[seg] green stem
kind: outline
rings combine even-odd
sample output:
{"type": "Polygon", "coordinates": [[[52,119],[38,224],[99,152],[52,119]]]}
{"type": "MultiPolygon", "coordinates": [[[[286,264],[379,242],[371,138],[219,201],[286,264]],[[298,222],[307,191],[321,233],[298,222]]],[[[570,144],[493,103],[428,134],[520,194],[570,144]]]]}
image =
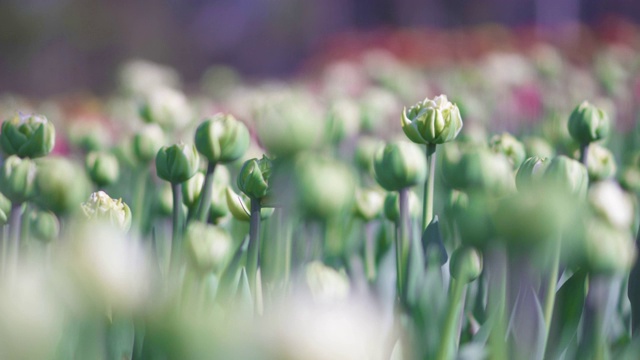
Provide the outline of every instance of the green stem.
{"type": "Polygon", "coordinates": [[[216,163],[209,161],[207,167],[206,173],[202,188],[200,194],[197,211],[195,218],[201,222],[206,222],[209,211],[211,205],[211,201],[213,180],[216,163]]]}
{"type": "Polygon", "coordinates": [[[372,224],[371,222],[367,222],[364,224],[365,242],[365,254],[366,274],[367,278],[370,282],[374,281],[376,276],[375,259],[375,247],[372,224]]]}
{"type": "Polygon", "coordinates": [[[449,304],[446,315],[443,333],[437,357],[438,360],[448,360],[452,358],[451,350],[455,350],[456,346],[455,341],[457,337],[454,330],[457,328],[458,320],[458,315],[460,312],[460,304],[465,285],[463,281],[452,279],[451,282],[452,291],[449,300],[449,304]]]}
{"type": "Polygon", "coordinates": [[[427,144],[426,149],[428,172],[428,177],[424,184],[423,199],[423,216],[422,231],[424,231],[433,218],[433,205],[435,181],[435,172],[436,144],[427,144]]]}
{"type": "Polygon", "coordinates": [[[586,168],[588,161],[588,155],[589,143],[585,143],[580,145],[580,161],[586,168]]]}
{"type": "Polygon", "coordinates": [[[490,335],[489,340],[491,351],[490,359],[497,360],[508,360],[508,352],[506,340],[506,285],[507,281],[506,274],[507,269],[505,249],[492,249],[489,254],[489,258],[487,262],[489,277],[488,311],[494,322],[490,335]]]}
{"type": "Polygon", "coordinates": [[[145,168],[140,171],[136,173],[136,189],[132,211],[132,228],[140,234],[142,234],[143,230],[144,215],[146,210],[145,201],[145,197],[147,177],[147,172],[145,168]]]}
{"type": "Polygon", "coordinates": [[[259,266],[260,240],[260,204],[259,199],[251,198],[250,221],[249,241],[248,250],[247,266],[246,266],[249,283],[251,291],[254,296],[254,299],[257,299],[256,286],[257,270],[259,266]]]}
{"type": "Polygon", "coordinates": [[[397,246],[396,251],[398,251],[397,265],[399,288],[400,293],[399,294],[401,299],[404,300],[405,296],[407,276],[407,264],[410,245],[408,233],[409,227],[408,191],[408,187],[403,189],[399,190],[399,204],[400,210],[398,230],[397,246]]]}
{"type": "Polygon", "coordinates": [[[21,222],[22,218],[22,204],[12,204],[11,211],[9,219],[9,235],[8,233],[9,241],[10,256],[9,261],[9,267],[8,269],[10,273],[13,273],[17,266],[19,257],[20,243],[21,222]]]}
{"type": "Polygon", "coordinates": [[[549,339],[551,323],[553,315],[553,311],[555,302],[557,281],[558,279],[561,244],[561,239],[558,237],[557,242],[554,246],[552,258],[553,263],[549,275],[545,299],[544,308],[545,334],[544,347],[543,351],[546,351],[546,345],[549,339]]]}
{"type": "Polygon", "coordinates": [[[182,221],[182,198],[181,183],[171,183],[173,199],[172,228],[172,240],[170,260],[170,268],[176,265],[178,260],[181,247],[183,226],[182,221]]]}

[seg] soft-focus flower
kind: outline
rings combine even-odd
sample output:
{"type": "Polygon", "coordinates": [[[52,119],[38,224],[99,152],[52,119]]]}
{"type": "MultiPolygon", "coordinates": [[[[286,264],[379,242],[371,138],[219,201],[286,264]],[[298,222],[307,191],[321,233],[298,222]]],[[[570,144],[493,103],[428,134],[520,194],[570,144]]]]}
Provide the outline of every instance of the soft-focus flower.
{"type": "Polygon", "coordinates": [[[376,179],[381,186],[389,191],[395,191],[413,186],[424,181],[427,172],[425,154],[418,146],[412,143],[404,141],[397,141],[379,147],[374,157],[374,169],[376,179]]]}
{"type": "Polygon", "coordinates": [[[109,197],[109,195],[102,191],[98,191],[91,194],[88,200],[82,204],[82,209],[87,218],[91,220],[107,221],[111,224],[119,228],[124,231],[128,230],[131,224],[131,212],[127,204],[120,199],[116,200],[109,197]]]}
{"type": "MultiPolygon", "coordinates": [[[[599,181],[613,178],[617,170],[616,160],[612,152],[603,146],[597,143],[593,143],[588,147],[587,166],[590,181],[599,181]]],[[[580,155],[576,152],[577,157],[580,155]]]]}
{"type": "Polygon", "coordinates": [[[463,124],[458,107],[449,101],[445,95],[440,95],[431,100],[428,98],[407,109],[405,108],[402,113],[402,129],[410,140],[416,143],[425,144],[441,144],[455,139],[462,128],[463,124]]]}
{"type": "Polygon", "coordinates": [[[466,283],[473,281],[481,274],[483,268],[482,255],[476,248],[463,246],[458,248],[452,253],[449,265],[451,276],[457,280],[466,283]]]}
{"type": "Polygon", "coordinates": [[[50,242],[57,238],[60,232],[60,222],[53,212],[37,210],[31,212],[28,219],[30,231],[29,234],[38,240],[46,243],[50,242]]]}
{"type": "Polygon", "coordinates": [[[219,113],[210,118],[203,121],[196,130],[195,137],[195,144],[198,151],[210,162],[219,163],[217,162],[226,163],[240,159],[248,148],[250,141],[249,131],[245,125],[234,118],[232,115],[219,113]]]}
{"type": "Polygon", "coordinates": [[[159,150],[166,141],[164,132],[158,124],[146,124],[133,136],[132,145],[133,154],[139,162],[145,164],[154,159],[159,150]]]}
{"type": "Polygon", "coordinates": [[[249,197],[255,199],[260,199],[266,196],[269,188],[269,182],[271,175],[272,167],[271,160],[265,156],[260,159],[252,159],[245,162],[242,167],[238,176],[237,184],[239,189],[249,197]]]}
{"type": "Polygon", "coordinates": [[[634,219],[634,210],[633,203],[630,196],[614,181],[603,181],[595,184],[589,188],[588,196],[588,200],[595,213],[600,216],[613,227],[626,230],[630,230],[634,219]]]}
{"type": "Polygon", "coordinates": [[[531,187],[539,185],[542,179],[547,166],[549,165],[549,160],[546,158],[542,158],[534,156],[525,160],[518,169],[517,171],[515,180],[517,189],[521,191],[531,187]]]}
{"type": "Polygon", "coordinates": [[[37,160],[37,171],[34,192],[34,202],[44,209],[51,210],[57,215],[67,214],[76,211],[80,210],[79,205],[90,195],[90,182],[85,173],[84,169],[69,160],[65,158],[51,157],[40,159],[37,160]]]}
{"type": "Polygon", "coordinates": [[[356,103],[348,99],[342,98],[343,99],[335,100],[330,106],[327,114],[326,129],[326,134],[327,140],[331,143],[336,144],[340,143],[343,139],[352,137],[357,133],[360,127],[360,110],[356,103]]]}
{"type": "Polygon", "coordinates": [[[44,156],[50,153],[54,146],[55,142],[55,129],[52,123],[43,115],[26,115],[16,114],[15,116],[3,122],[0,134],[0,146],[6,155],[16,155],[22,158],[35,158],[44,156]]]}
{"type": "Polygon", "coordinates": [[[127,95],[142,96],[156,88],[162,87],[163,88],[168,87],[177,88],[180,83],[180,77],[176,70],[170,67],[151,62],[146,60],[134,59],[123,64],[118,71],[118,81],[120,90],[127,95]]]}
{"type": "Polygon", "coordinates": [[[86,155],[85,167],[90,178],[98,187],[103,187],[112,184],[118,180],[120,174],[119,169],[119,164],[116,156],[110,153],[93,151],[86,155]]]}
{"type": "Polygon", "coordinates": [[[169,146],[164,146],[157,153],[155,162],[158,177],[173,184],[179,184],[184,182],[194,176],[198,169],[200,164],[199,156],[195,146],[180,143],[169,146]]]}
{"type": "Polygon", "coordinates": [[[593,105],[586,101],[584,101],[574,109],[569,118],[568,125],[569,134],[580,144],[586,144],[603,139],[608,136],[610,129],[610,123],[608,115],[601,109],[593,105]]]}
{"type": "Polygon", "coordinates": [[[349,297],[350,287],[348,278],[344,272],[339,272],[332,268],[327,266],[320,262],[316,261],[308,263],[305,270],[306,282],[308,287],[314,300],[319,303],[331,303],[345,300],[349,297]]]}
{"type": "Polygon", "coordinates": [[[495,152],[504,154],[508,159],[514,169],[517,169],[525,159],[526,153],[524,145],[517,139],[509,133],[505,133],[493,136],[489,143],[490,148],[495,152]]]}
{"type": "Polygon", "coordinates": [[[185,244],[187,251],[187,257],[190,265],[200,274],[207,274],[213,271],[217,273],[223,269],[232,252],[233,243],[229,234],[223,229],[219,227],[198,222],[191,222],[186,230],[185,237],[185,244]]]}
{"type": "Polygon", "coordinates": [[[146,122],[155,123],[166,129],[171,129],[182,128],[189,124],[193,119],[193,112],[186,96],[181,91],[166,87],[160,87],[150,90],[146,95],[140,109],[140,115],[146,122]]]}
{"type": "Polygon", "coordinates": [[[364,189],[358,188],[355,192],[354,212],[355,216],[365,221],[370,221],[379,216],[382,212],[384,205],[384,199],[385,197],[383,193],[377,190],[371,189],[364,189]]]}
{"type": "Polygon", "coordinates": [[[34,192],[34,186],[37,170],[36,164],[31,160],[27,158],[23,159],[13,155],[5,160],[0,169],[0,190],[12,203],[19,204],[24,202],[30,199],[34,192]]]}
{"type": "Polygon", "coordinates": [[[579,162],[563,155],[552,158],[544,173],[544,179],[549,181],[551,185],[556,186],[569,192],[581,198],[585,196],[589,182],[587,170],[585,166],[579,162]]]}

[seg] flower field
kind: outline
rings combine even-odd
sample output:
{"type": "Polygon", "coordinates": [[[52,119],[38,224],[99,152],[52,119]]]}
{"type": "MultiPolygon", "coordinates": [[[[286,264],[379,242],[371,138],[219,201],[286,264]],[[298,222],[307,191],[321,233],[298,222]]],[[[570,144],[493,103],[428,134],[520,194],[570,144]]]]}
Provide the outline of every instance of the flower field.
{"type": "Polygon", "coordinates": [[[99,98],[91,95],[62,96],[37,101],[10,94],[0,96],[0,359],[636,359],[640,350],[640,267],[636,266],[640,219],[640,41],[603,41],[592,44],[586,56],[540,41],[518,48],[500,49],[498,32],[471,34],[474,45],[489,37],[494,43],[471,56],[452,54],[425,62],[415,61],[439,42],[405,57],[386,47],[366,48],[339,58],[327,57],[287,80],[251,80],[224,66],[212,66],[197,83],[186,83],[173,68],[134,59],[121,66],[113,93],[99,98]]]}

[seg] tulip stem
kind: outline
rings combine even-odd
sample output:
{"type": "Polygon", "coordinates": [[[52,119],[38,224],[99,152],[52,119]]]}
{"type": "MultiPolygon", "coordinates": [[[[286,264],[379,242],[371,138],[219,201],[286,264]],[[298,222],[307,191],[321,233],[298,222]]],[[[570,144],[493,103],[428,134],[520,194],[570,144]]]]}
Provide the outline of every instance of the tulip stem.
{"type": "Polygon", "coordinates": [[[250,222],[249,241],[248,250],[247,267],[246,265],[248,279],[250,288],[255,300],[258,299],[256,282],[257,276],[257,270],[259,266],[260,240],[260,200],[255,198],[251,198],[250,217],[250,222]]]}
{"type": "Polygon", "coordinates": [[[181,247],[181,237],[183,229],[182,220],[182,198],[181,183],[171,183],[173,199],[172,230],[172,241],[170,261],[170,269],[177,264],[176,262],[178,258],[181,247]]]}
{"type": "Polygon", "coordinates": [[[424,231],[433,218],[433,205],[434,197],[435,175],[436,144],[427,144],[426,147],[427,164],[428,170],[427,179],[424,184],[423,201],[423,216],[422,231],[424,231]]]}
{"type": "Polygon", "coordinates": [[[145,204],[146,191],[147,177],[147,173],[144,169],[140,171],[135,173],[136,189],[135,188],[134,201],[132,211],[132,215],[133,229],[140,234],[144,233],[143,232],[145,211],[147,210],[145,204]]]}
{"type": "Polygon", "coordinates": [[[449,303],[445,320],[443,333],[437,357],[438,360],[449,360],[451,357],[451,350],[455,349],[456,345],[454,342],[457,337],[455,334],[455,330],[457,327],[458,319],[458,315],[460,312],[460,303],[465,286],[465,282],[455,279],[451,279],[451,295],[449,298],[449,303]]]}
{"type": "Polygon", "coordinates": [[[545,298],[544,310],[545,330],[545,339],[544,341],[545,347],[544,351],[546,352],[546,344],[548,343],[553,312],[555,301],[558,278],[561,246],[560,238],[556,238],[557,242],[554,246],[552,260],[553,261],[551,270],[549,274],[545,298]]]}
{"type": "Polygon", "coordinates": [[[408,228],[409,222],[408,215],[408,188],[399,189],[399,204],[400,212],[397,227],[396,249],[398,294],[399,298],[403,301],[400,303],[404,303],[405,288],[406,282],[406,275],[407,263],[409,252],[409,247],[408,228]]]}
{"type": "Polygon", "coordinates": [[[372,283],[375,279],[376,275],[375,260],[375,241],[373,231],[373,224],[370,222],[366,222],[364,225],[365,241],[365,253],[366,275],[367,279],[372,283]]]}
{"type": "Polygon", "coordinates": [[[22,215],[22,204],[12,204],[11,211],[9,219],[9,244],[10,254],[8,272],[13,273],[16,268],[18,263],[20,243],[20,235],[22,215]]]}
{"type": "Polygon", "coordinates": [[[205,177],[202,187],[198,203],[197,212],[195,217],[198,221],[202,222],[206,222],[209,211],[211,204],[212,187],[215,168],[217,163],[209,160],[205,177]]]}
{"type": "Polygon", "coordinates": [[[588,157],[589,143],[585,143],[580,145],[580,162],[586,167],[587,167],[588,157]]]}

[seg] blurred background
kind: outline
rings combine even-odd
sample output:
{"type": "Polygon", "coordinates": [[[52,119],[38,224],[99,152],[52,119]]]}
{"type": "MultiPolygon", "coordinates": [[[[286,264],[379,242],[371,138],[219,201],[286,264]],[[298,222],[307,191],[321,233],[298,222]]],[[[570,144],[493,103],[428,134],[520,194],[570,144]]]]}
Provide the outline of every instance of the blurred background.
{"type": "Polygon", "coordinates": [[[187,82],[196,80],[211,64],[229,64],[251,77],[289,76],[307,70],[328,57],[341,56],[362,46],[394,47],[396,53],[409,52],[409,57],[428,59],[444,46],[446,51],[477,51],[478,42],[465,34],[468,29],[491,28],[489,36],[496,45],[515,44],[532,38],[545,37],[549,40],[566,44],[589,41],[608,34],[613,23],[616,29],[633,27],[640,18],[640,1],[633,0],[377,0],[22,0],[0,0],[0,92],[13,92],[35,97],[82,91],[103,94],[115,87],[114,75],[119,65],[129,58],[141,58],[175,67],[187,82]],[[496,24],[510,29],[508,42],[496,36],[496,24]],[[415,45],[423,50],[411,53],[415,45]],[[444,29],[448,37],[442,39],[444,29]]]}

